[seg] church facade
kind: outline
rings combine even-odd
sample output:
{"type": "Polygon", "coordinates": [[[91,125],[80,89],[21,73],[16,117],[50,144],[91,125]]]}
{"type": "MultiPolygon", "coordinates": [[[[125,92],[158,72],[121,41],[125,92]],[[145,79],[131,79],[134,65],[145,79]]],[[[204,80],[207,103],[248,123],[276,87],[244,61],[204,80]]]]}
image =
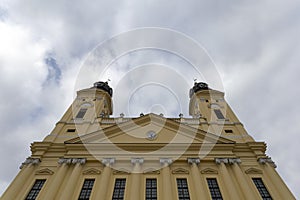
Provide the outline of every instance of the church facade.
{"type": "Polygon", "coordinates": [[[225,199],[234,200],[247,199],[251,200],[258,199],[268,200],[273,199],[296,199],[277,173],[275,163],[266,154],[266,143],[253,140],[224,99],[224,93],[212,89],[205,83],[195,83],[190,92],[189,117],[185,117],[181,114],[176,118],[167,118],[163,116],[151,113],[132,118],[126,117],[122,114],[118,117],[111,117],[113,110],[112,101],[113,89],[105,82],[96,82],[93,87],[78,91],[76,98],[52,131],[43,141],[31,143],[31,155],[22,164],[18,174],[2,196],[2,200],[29,199],[54,200],[84,199],[101,200],[140,200],[144,199],[149,200],[202,200],[208,199],[218,200],[225,199]]]}

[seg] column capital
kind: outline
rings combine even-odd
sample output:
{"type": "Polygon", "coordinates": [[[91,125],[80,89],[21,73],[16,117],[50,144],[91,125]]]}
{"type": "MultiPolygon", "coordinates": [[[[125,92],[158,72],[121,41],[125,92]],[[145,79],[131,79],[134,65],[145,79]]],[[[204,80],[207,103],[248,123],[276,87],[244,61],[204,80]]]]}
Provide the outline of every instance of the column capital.
{"type": "Polygon", "coordinates": [[[39,158],[35,158],[27,157],[29,158],[25,158],[27,159],[23,162],[19,168],[22,169],[24,166],[32,164],[33,165],[37,165],[41,162],[39,158]]]}
{"type": "Polygon", "coordinates": [[[273,160],[269,157],[265,157],[267,158],[258,158],[258,160],[257,160],[259,163],[264,165],[265,164],[269,163],[272,167],[276,168],[277,166],[273,160]]]}
{"type": "Polygon", "coordinates": [[[72,164],[78,164],[82,165],[86,163],[86,158],[73,158],[72,160],[72,164]]]}
{"type": "Polygon", "coordinates": [[[138,164],[143,164],[144,160],[144,158],[131,158],[131,162],[133,165],[138,164]]]}
{"type": "Polygon", "coordinates": [[[241,159],[239,158],[228,158],[229,165],[230,164],[236,164],[234,163],[239,164],[241,163],[241,159]]]}
{"type": "Polygon", "coordinates": [[[86,158],[61,158],[58,160],[58,164],[62,165],[63,164],[69,164],[67,165],[73,164],[77,164],[77,163],[82,165],[86,163],[86,158]]]}
{"type": "Polygon", "coordinates": [[[215,158],[215,163],[218,164],[225,163],[223,164],[228,164],[229,163],[228,158],[215,158]]]}
{"type": "Polygon", "coordinates": [[[103,158],[102,160],[102,164],[104,164],[106,166],[110,166],[114,164],[116,159],[114,158],[103,158]]]}
{"type": "Polygon", "coordinates": [[[60,165],[65,164],[71,164],[72,163],[72,159],[70,158],[59,158],[58,163],[58,164],[62,164],[60,165]]]}
{"type": "Polygon", "coordinates": [[[188,158],[187,161],[189,164],[196,164],[196,165],[200,164],[200,159],[198,158],[188,158]]]}
{"type": "Polygon", "coordinates": [[[160,164],[165,165],[169,165],[173,162],[171,158],[160,158],[160,164]]]}

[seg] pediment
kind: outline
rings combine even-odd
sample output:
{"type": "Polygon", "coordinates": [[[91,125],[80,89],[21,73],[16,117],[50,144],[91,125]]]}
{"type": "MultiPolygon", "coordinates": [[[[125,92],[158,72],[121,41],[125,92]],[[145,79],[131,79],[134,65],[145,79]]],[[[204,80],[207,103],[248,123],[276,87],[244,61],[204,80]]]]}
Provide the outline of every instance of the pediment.
{"type": "Polygon", "coordinates": [[[96,175],[101,174],[101,171],[97,169],[93,168],[89,168],[89,169],[83,171],[83,174],[86,175],[96,175]]]}
{"type": "Polygon", "coordinates": [[[107,128],[100,130],[66,141],[65,143],[71,143],[75,144],[84,143],[86,144],[91,143],[150,143],[190,143],[234,143],[234,141],[197,129],[176,121],[154,114],[148,114],[141,117],[133,119],[129,121],[120,124],[116,124],[107,128]],[[150,137],[149,134],[150,131],[155,133],[154,137],[150,137]]]}
{"type": "Polygon", "coordinates": [[[248,169],[244,172],[247,174],[262,174],[263,173],[262,170],[255,168],[253,168],[253,167],[248,169]]]}
{"type": "Polygon", "coordinates": [[[39,170],[34,173],[37,175],[51,175],[55,173],[51,170],[47,168],[45,168],[40,170],[39,170]]]}
{"type": "Polygon", "coordinates": [[[143,174],[160,174],[160,171],[152,168],[150,168],[145,170],[144,169],[143,174]]]}
{"type": "Polygon", "coordinates": [[[126,170],[128,169],[121,168],[119,169],[114,169],[113,172],[114,175],[125,174],[127,175],[130,174],[130,171],[126,170]]]}
{"type": "Polygon", "coordinates": [[[172,174],[189,174],[189,171],[183,168],[177,168],[173,170],[172,169],[172,174]]]}
{"type": "Polygon", "coordinates": [[[201,169],[201,174],[218,174],[218,171],[214,169],[210,168],[206,168],[202,170],[201,169]]]}

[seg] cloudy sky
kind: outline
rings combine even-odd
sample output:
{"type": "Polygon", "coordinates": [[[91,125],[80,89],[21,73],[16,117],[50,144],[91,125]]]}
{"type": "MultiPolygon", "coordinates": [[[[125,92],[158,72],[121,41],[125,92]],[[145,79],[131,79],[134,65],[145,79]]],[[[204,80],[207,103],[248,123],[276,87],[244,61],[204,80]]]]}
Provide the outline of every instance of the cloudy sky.
{"type": "MultiPolygon", "coordinates": [[[[278,165],[277,169],[296,197],[300,197],[300,174],[299,170],[300,156],[298,152],[300,123],[299,65],[300,61],[300,4],[299,0],[222,1],[216,0],[204,1],[200,0],[180,1],[145,0],[127,1],[103,0],[98,2],[68,1],[55,0],[51,1],[27,0],[29,1],[4,0],[0,1],[0,89],[1,93],[0,106],[1,161],[0,170],[0,195],[16,175],[20,165],[30,154],[30,142],[42,140],[53,128],[73,99],[77,77],[85,60],[93,49],[111,37],[130,30],[143,27],[157,27],[175,30],[192,38],[204,47],[216,66],[219,76],[222,81],[227,100],[250,134],[258,141],[266,141],[268,145],[267,152],[278,165]]],[[[151,50],[141,51],[124,56],[112,64],[105,77],[112,79],[111,84],[116,89],[120,85],[122,76],[138,66],[143,66],[151,74],[147,64],[152,62],[157,63],[156,67],[165,66],[185,77],[185,84],[182,88],[186,91],[193,83],[193,77],[201,80],[206,78],[194,74],[187,62],[169,53],[151,50]]],[[[188,90],[186,94],[178,93],[172,103],[160,104],[151,99],[153,95],[158,96],[163,91],[167,91],[171,94],[159,98],[172,100],[174,91],[163,87],[157,87],[153,84],[137,88],[135,93],[130,96],[130,107],[121,106],[118,99],[114,99],[116,115],[123,111],[134,116],[141,112],[158,111],[176,117],[181,110],[187,116],[187,104],[188,90]],[[146,103],[140,100],[143,95],[150,99],[146,103]],[[149,95],[145,91],[156,91],[149,95]],[[178,109],[177,104],[183,108],[178,109]]],[[[127,86],[142,84],[135,82],[142,78],[133,73],[126,82],[127,86]]],[[[96,80],[91,79],[89,84],[96,80]]],[[[167,70],[162,74],[168,74],[167,70]]]]}

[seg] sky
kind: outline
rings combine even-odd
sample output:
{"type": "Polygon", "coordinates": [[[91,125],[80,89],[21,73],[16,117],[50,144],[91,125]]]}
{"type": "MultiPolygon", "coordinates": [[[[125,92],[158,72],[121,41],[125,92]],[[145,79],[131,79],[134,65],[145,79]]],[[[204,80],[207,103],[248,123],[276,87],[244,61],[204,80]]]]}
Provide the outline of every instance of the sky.
{"type": "MultiPolygon", "coordinates": [[[[100,44],[119,34],[144,27],[155,27],[174,31],[193,39],[205,49],[206,57],[211,59],[218,73],[226,99],[244,125],[249,134],[259,141],[264,141],[268,144],[267,153],[277,164],[277,170],[296,197],[300,197],[300,173],[299,169],[300,159],[299,151],[300,109],[299,69],[300,57],[300,2],[296,0],[268,0],[252,1],[242,0],[238,1],[230,0],[226,1],[214,0],[209,1],[197,0],[181,1],[149,0],[122,1],[108,0],[84,2],[79,0],[71,1],[58,0],[48,1],[30,0],[26,1],[16,0],[1,0],[0,5],[0,89],[1,93],[0,106],[0,130],[1,138],[0,153],[2,160],[0,167],[0,195],[19,171],[19,167],[26,157],[30,156],[30,143],[41,140],[51,131],[73,100],[76,86],[81,70],[90,54],[100,44]]],[[[202,80],[206,78],[194,72],[186,61],[169,52],[149,49],[127,54],[117,59],[106,72],[105,79],[111,78],[110,84],[114,89],[115,116],[122,112],[135,117],[141,112],[162,112],[167,116],[177,117],[181,111],[187,117],[188,99],[188,88],[193,85],[193,77],[202,80]],[[180,90],[153,84],[144,85],[143,80],[155,77],[165,82],[169,72],[172,72],[172,81],[179,80],[183,83],[180,90]],[[159,76],[144,76],[161,70],[166,70],[159,76]],[[141,66],[147,71],[142,79],[140,70],[141,66]],[[156,102],[154,96],[159,96],[165,103],[156,102]],[[133,92],[128,96],[124,90],[130,88],[133,92]],[[149,67],[149,63],[155,63],[155,68],[149,67]],[[141,101],[141,97],[145,97],[149,101],[141,101]],[[176,79],[177,75],[182,79],[176,79]]],[[[96,79],[92,77],[85,83],[91,86],[96,79]]],[[[173,44],[172,40],[161,42],[173,44]]],[[[208,82],[209,85],[214,86],[214,81],[208,82]]]]}

